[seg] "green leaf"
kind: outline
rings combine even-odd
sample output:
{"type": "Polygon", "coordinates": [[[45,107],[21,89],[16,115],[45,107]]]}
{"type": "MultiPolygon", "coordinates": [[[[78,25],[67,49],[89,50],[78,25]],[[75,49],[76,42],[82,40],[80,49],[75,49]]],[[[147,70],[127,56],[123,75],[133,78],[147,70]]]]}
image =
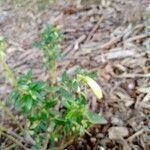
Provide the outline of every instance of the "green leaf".
{"type": "Polygon", "coordinates": [[[60,93],[61,97],[63,97],[67,99],[73,98],[72,97],[71,93],[70,93],[64,88],[60,88],[60,93]]]}
{"type": "Polygon", "coordinates": [[[88,112],[84,114],[86,115],[85,116],[88,118],[89,122],[93,123],[94,124],[106,124],[107,122],[104,117],[99,114],[97,114],[93,112],[88,112]]]}
{"type": "Polygon", "coordinates": [[[21,75],[20,78],[19,76],[17,80],[18,84],[24,84],[28,85],[26,84],[31,83],[32,79],[32,71],[27,72],[25,75],[21,75]]]}
{"type": "Polygon", "coordinates": [[[46,123],[41,122],[39,126],[43,131],[46,131],[47,129],[46,125],[44,124],[46,123]]]}
{"type": "Polygon", "coordinates": [[[29,89],[28,85],[22,84],[21,84],[19,88],[22,90],[28,90],[29,89]]]}
{"type": "Polygon", "coordinates": [[[15,100],[15,106],[16,110],[21,111],[19,110],[23,111],[22,108],[23,108],[23,104],[20,100],[19,98],[16,102],[15,100]]]}
{"type": "Polygon", "coordinates": [[[26,103],[26,107],[29,111],[32,107],[32,104],[33,102],[31,98],[29,97],[28,97],[25,102],[26,103]]]}
{"type": "Polygon", "coordinates": [[[36,83],[32,83],[31,82],[30,87],[32,90],[36,90],[37,91],[42,90],[48,87],[47,83],[43,82],[34,82],[36,83]]]}
{"type": "Polygon", "coordinates": [[[86,104],[88,103],[87,99],[84,94],[85,93],[80,93],[80,94],[79,98],[76,99],[80,104],[85,106],[86,109],[86,104]]]}
{"type": "Polygon", "coordinates": [[[48,99],[50,100],[46,100],[45,105],[46,110],[47,109],[52,108],[57,104],[57,99],[48,99]]]}
{"type": "Polygon", "coordinates": [[[27,72],[26,77],[29,79],[31,79],[33,75],[33,74],[31,70],[27,72]]]}
{"type": "Polygon", "coordinates": [[[67,71],[65,71],[62,76],[62,82],[64,83],[68,81],[68,74],[65,72],[67,71]]]}
{"type": "Polygon", "coordinates": [[[65,125],[66,121],[65,120],[60,118],[56,118],[55,121],[56,124],[59,125],[65,125]]]}
{"type": "Polygon", "coordinates": [[[61,89],[60,88],[59,86],[50,86],[52,87],[47,87],[47,91],[50,92],[57,92],[61,89]]]}
{"type": "Polygon", "coordinates": [[[31,124],[30,129],[33,129],[39,126],[40,122],[41,121],[34,121],[32,125],[31,124]]]}
{"type": "Polygon", "coordinates": [[[41,118],[44,122],[45,121],[48,119],[48,112],[46,112],[46,110],[42,112],[41,114],[41,118]]]}
{"type": "Polygon", "coordinates": [[[72,83],[72,86],[73,90],[77,91],[75,92],[80,92],[80,88],[78,83],[75,79],[72,83]]]}
{"type": "Polygon", "coordinates": [[[61,102],[64,107],[68,109],[69,109],[70,105],[68,101],[66,100],[62,100],[61,102]]]}
{"type": "Polygon", "coordinates": [[[40,94],[38,92],[34,91],[31,91],[29,92],[31,97],[33,98],[31,99],[37,100],[38,95],[38,93],[40,97],[40,94]]]}
{"type": "Polygon", "coordinates": [[[16,89],[10,96],[10,101],[13,103],[15,103],[17,100],[19,96],[19,93],[16,89]]]}

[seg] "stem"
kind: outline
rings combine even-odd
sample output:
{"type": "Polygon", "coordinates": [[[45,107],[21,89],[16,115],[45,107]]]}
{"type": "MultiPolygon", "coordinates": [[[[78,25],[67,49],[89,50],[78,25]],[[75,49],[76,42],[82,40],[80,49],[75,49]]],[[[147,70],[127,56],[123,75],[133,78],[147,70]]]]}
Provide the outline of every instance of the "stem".
{"type": "Polygon", "coordinates": [[[13,72],[6,62],[2,60],[1,63],[4,69],[5,70],[8,77],[11,78],[12,82],[12,84],[15,88],[17,84],[15,76],[13,72]]]}
{"type": "Polygon", "coordinates": [[[57,68],[57,63],[55,59],[52,63],[51,61],[50,67],[51,66],[53,67],[49,69],[50,83],[50,85],[54,85],[56,83],[57,73],[56,74],[57,68]]]}

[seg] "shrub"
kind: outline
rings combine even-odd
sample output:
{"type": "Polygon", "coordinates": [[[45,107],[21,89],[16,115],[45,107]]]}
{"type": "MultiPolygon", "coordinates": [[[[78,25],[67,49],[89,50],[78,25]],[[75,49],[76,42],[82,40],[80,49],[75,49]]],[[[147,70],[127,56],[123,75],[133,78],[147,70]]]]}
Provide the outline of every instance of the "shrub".
{"type": "MultiPolygon", "coordinates": [[[[65,71],[59,81],[56,78],[57,61],[60,56],[60,46],[61,36],[60,32],[57,28],[53,27],[46,27],[42,34],[42,39],[38,45],[43,51],[44,56],[47,69],[48,69],[52,82],[39,82],[33,81],[32,71],[30,71],[26,74],[21,76],[16,79],[12,75],[8,77],[15,79],[14,90],[10,96],[10,100],[15,106],[16,110],[22,114],[26,119],[27,126],[28,128],[28,132],[32,137],[35,141],[36,144],[33,146],[37,149],[45,149],[48,147],[54,147],[59,146],[59,149],[63,149],[71,143],[76,136],[82,135],[86,133],[89,134],[88,129],[94,124],[106,124],[106,120],[99,114],[90,111],[88,107],[88,102],[86,94],[84,89],[88,87],[84,85],[87,85],[91,88],[93,92],[98,99],[102,99],[102,93],[101,89],[98,85],[93,79],[88,76],[81,73],[77,73],[71,78],[65,71]]],[[[0,57],[8,75],[11,70],[8,65],[6,63],[4,58],[0,57]]],[[[4,41],[1,40],[0,56],[4,56],[4,41]]]]}

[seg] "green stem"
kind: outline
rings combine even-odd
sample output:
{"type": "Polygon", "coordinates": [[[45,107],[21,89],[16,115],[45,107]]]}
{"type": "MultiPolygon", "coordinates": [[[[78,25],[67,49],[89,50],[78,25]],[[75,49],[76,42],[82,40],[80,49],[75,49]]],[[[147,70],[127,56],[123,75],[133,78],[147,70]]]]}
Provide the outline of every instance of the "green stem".
{"type": "Polygon", "coordinates": [[[52,85],[54,85],[56,83],[57,73],[56,74],[57,70],[57,63],[58,62],[54,61],[53,62],[52,61],[50,66],[54,66],[53,67],[49,69],[50,83],[52,85]]]}

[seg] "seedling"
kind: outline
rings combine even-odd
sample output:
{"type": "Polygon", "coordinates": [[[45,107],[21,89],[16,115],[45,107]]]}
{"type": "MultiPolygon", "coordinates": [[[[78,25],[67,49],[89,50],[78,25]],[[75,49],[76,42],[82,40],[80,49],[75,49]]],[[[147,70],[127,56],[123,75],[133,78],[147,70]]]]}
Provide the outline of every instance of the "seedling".
{"type": "Polygon", "coordinates": [[[86,133],[89,134],[88,129],[94,124],[106,124],[106,120],[99,114],[90,111],[88,107],[88,99],[84,91],[85,85],[89,85],[95,95],[98,99],[102,99],[102,93],[101,89],[97,83],[93,79],[86,75],[82,74],[76,74],[72,77],[68,76],[68,75],[65,71],[59,81],[56,78],[57,60],[60,56],[59,51],[60,47],[59,43],[61,39],[60,32],[57,28],[53,27],[47,27],[42,34],[42,39],[39,45],[43,52],[48,71],[49,71],[50,79],[55,81],[50,82],[56,84],[49,84],[49,82],[39,82],[33,81],[33,76],[31,71],[26,74],[19,77],[16,80],[15,88],[10,97],[10,100],[14,103],[16,110],[22,114],[26,118],[28,127],[29,133],[35,141],[36,145],[32,145],[37,149],[45,149],[50,148],[63,149],[69,145],[73,140],[77,136],[82,135],[86,133]]]}

